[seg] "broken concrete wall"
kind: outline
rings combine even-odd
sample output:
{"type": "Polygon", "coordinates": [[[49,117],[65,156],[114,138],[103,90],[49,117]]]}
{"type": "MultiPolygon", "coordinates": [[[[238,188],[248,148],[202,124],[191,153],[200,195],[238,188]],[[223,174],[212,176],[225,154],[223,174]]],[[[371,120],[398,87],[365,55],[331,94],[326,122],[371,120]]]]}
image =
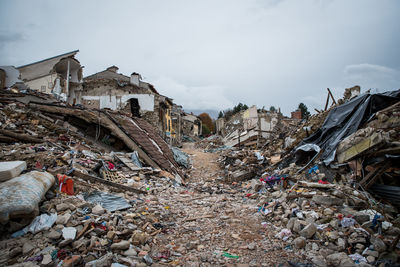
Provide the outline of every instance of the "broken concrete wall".
{"type": "Polygon", "coordinates": [[[13,66],[0,66],[0,89],[5,88],[12,87],[15,83],[22,82],[19,77],[20,77],[20,74],[18,70],[13,66]]]}
{"type": "MultiPolygon", "coordinates": [[[[70,52],[29,64],[21,66],[17,68],[21,74],[21,78],[26,85],[31,89],[49,94],[52,93],[52,89],[53,89],[57,78],[61,76],[67,81],[68,65],[69,61],[69,74],[71,78],[71,82],[79,83],[82,79],[82,67],[79,62],[74,57],[80,50],[76,50],[71,52],[70,52]]],[[[60,83],[61,87],[65,88],[66,84],[61,81],[60,83]]]]}
{"type": "Polygon", "coordinates": [[[27,81],[25,81],[25,83],[30,89],[39,91],[40,92],[50,94],[52,93],[52,91],[55,81],[58,76],[57,74],[50,74],[33,80],[27,81]]]}
{"type": "Polygon", "coordinates": [[[98,107],[101,109],[107,108],[113,110],[123,110],[127,107],[130,113],[130,105],[129,100],[133,98],[137,98],[139,103],[141,112],[151,111],[152,113],[154,110],[154,96],[147,94],[124,94],[122,95],[109,95],[91,96],[85,95],[87,96],[82,96],[83,102],[82,102],[84,106],[90,106],[92,101],[95,103],[98,103],[98,107]]]}
{"type": "Polygon", "coordinates": [[[266,139],[270,137],[270,134],[278,124],[280,119],[279,113],[271,112],[258,112],[257,107],[253,106],[246,110],[234,115],[228,122],[224,123],[225,125],[224,129],[227,134],[224,138],[224,143],[228,146],[235,146],[239,144],[252,141],[253,142],[247,144],[255,144],[259,142],[261,137],[262,138],[266,139]]]}
{"type": "Polygon", "coordinates": [[[198,136],[202,133],[200,132],[201,126],[201,122],[197,116],[190,114],[185,114],[182,118],[182,134],[188,136],[198,136]]]}
{"type": "Polygon", "coordinates": [[[223,118],[218,118],[216,121],[216,130],[217,134],[224,136],[226,134],[225,129],[225,119],[223,118]]]}

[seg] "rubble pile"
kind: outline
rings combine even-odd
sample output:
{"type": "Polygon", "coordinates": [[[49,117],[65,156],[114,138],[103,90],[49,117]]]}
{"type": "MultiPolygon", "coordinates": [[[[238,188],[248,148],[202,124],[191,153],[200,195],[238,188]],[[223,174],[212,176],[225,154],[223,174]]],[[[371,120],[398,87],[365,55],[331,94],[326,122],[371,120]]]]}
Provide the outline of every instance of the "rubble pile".
{"type": "MultiPolygon", "coordinates": [[[[71,125],[62,114],[48,113],[32,108],[29,103],[25,104],[3,96],[0,100],[0,162],[0,190],[1,194],[0,207],[1,231],[0,250],[0,265],[37,266],[122,266],[146,266],[162,258],[157,258],[157,252],[152,253],[154,244],[151,240],[167,229],[170,211],[161,205],[154,193],[184,183],[179,174],[183,172],[172,164],[168,167],[176,173],[150,167],[136,152],[130,152],[117,137],[103,135],[98,126],[98,138],[94,138],[79,127],[71,125]]],[[[158,145],[160,153],[167,154],[166,146],[158,145]]],[[[160,139],[150,136],[155,144],[160,139]]],[[[152,150],[148,153],[155,156],[157,151],[152,150]]],[[[161,158],[157,158],[158,162],[166,162],[161,158]]],[[[76,113],[85,111],[77,108],[76,113]]]]}
{"type": "Polygon", "coordinates": [[[271,140],[259,151],[243,148],[222,152],[219,160],[227,176],[226,180],[247,189],[247,197],[257,200],[258,212],[267,225],[272,226],[276,238],[285,241],[288,247],[300,257],[307,259],[316,266],[394,266],[399,260],[400,219],[399,182],[400,171],[398,158],[400,153],[399,146],[400,105],[398,101],[398,90],[375,96],[366,94],[352,100],[350,96],[339,102],[350,107],[356,103],[358,109],[363,110],[364,114],[351,109],[346,117],[335,119],[348,107],[333,106],[328,110],[313,116],[286,137],[285,144],[279,139],[271,140]],[[332,146],[327,140],[340,139],[332,146]],[[366,109],[366,105],[372,105],[373,109],[366,109]],[[334,125],[335,120],[342,124],[334,125]],[[341,128],[347,129],[345,134],[341,128]],[[239,178],[234,180],[227,177],[239,178]]]}
{"type": "Polygon", "coordinates": [[[263,169],[264,158],[259,151],[247,150],[225,150],[220,153],[220,157],[218,161],[222,169],[224,169],[225,174],[224,176],[226,181],[231,182],[238,182],[250,179],[257,175],[261,175],[261,172],[263,169]]]}
{"type": "Polygon", "coordinates": [[[195,143],[195,145],[196,147],[207,151],[212,152],[218,151],[222,146],[223,149],[224,145],[224,144],[221,136],[216,135],[212,135],[208,137],[200,140],[195,143]]]}
{"type": "MultiPolygon", "coordinates": [[[[117,263],[127,266],[145,266],[151,264],[157,255],[151,254],[154,244],[152,240],[166,229],[169,219],[169,211],[160,204],[156,196],[144,192],[140,194],[117,189],[101,184],[90,184],[78,179],[74,179],[74,195],[61,194],[55,187],[48,192],[45,199],[40,205],[40,216],[24,229],[13,233],[10,240],[9,234],[3,236],[0,242],[1,256],[0,261],[2,265],[9,265],[17,263],[30,264],[29,266],[84,266],[110,266],[117,263]],[[47,214],[55,219],[46,218],[47,214]]],[[[144,184],[149,188],[148,192],[152,192],[156,188],[168,188],[171,184],[170,178],[162,178],[161,174],[153,175],[145,175],[141,174],[135,180],[136,184],[144,184]]],[[[8,230],[17,230],[8,228],[8,230]]]]}
{"type": "Polygon", "coordinates": [[[295,183],[289,183],[285,190],[283,180],[274,181],[272,186],[270,181],[262,181],[254,179],[247,183],[251,197],[258,200],[258,211],[263,220],[274,227],[275,237],[284,241],[295,253],[308,259],[316,266],[356,266],[355,262],[364,266],[377,266],[381,263],[396,263],[398,259],[397,253],[392,251],[397,242],[396,240],[400,233],[400,219],[397,208],[389,204],[380,204],[369,193],[357,190],[347,185],[307,182],[301,180],[295,183]]]}

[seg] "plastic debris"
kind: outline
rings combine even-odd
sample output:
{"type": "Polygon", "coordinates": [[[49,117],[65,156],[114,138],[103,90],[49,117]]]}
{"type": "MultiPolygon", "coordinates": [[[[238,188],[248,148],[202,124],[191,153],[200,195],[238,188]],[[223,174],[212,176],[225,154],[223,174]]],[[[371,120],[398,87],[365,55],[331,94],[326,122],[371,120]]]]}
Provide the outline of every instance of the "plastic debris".
{"type": "Polygon", "coordinates": [[[171,147],[175,161],[181,166],[185,167],[186,168],[190,168],[191,165],[189,155],[186,153],[175,147],[171,147]]]}
{"type": "Polygon", "coordinates": [[[142,168],[143,166],[139,159],[139,156],[137,151],[133,151],[131,154],[131,159],[132,161],[137,167],[142,168]]]}
{"type": "Polygon", "coordinates": [[[277,234],[274,236],[285,241],[292,235],[291,230],[289,229],[283,228],[285,229],[283,229],[277,234]]]}
{"type": "Polygon", "coordinates": [[[75,229],[77,228],[71,227],[64,227],[62,230],[63,238],[67,240],[67,239],[71,239],[74,240],[76,235],[77,230],[75,229]]]}
{"type": "Polygon", "coordinates": [[[229,258],[232,258],[237,259],[241,257],[237,255],[233,255],[227,252],[223,252],[222,256],[229,258]]]}
{"type": "Polygon", "coordinates": [[[352,218],[350,218],[346,217],[342,219],[341,222],[342,227],[351,227],[355,225],[356,221],[352,218]]]}
{"type": "Polygon", "coordinates": [[[131,207],[131,206],[124,198],[111,194],[110,194],[103,192],[95,191],[86,196],[84,196],[86,201],[93,203],[99,204],[105,209],[111,212],[126,209],[131,207]]]}

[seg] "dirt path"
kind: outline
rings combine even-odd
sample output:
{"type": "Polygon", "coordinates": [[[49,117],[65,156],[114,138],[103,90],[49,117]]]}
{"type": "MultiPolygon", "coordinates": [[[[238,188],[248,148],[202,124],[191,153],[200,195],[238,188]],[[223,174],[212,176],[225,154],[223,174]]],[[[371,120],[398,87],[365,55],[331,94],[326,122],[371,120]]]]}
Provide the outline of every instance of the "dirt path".
{"type": "Polygon", "coordinates": [[[183,150],[192,156],[193,166],[187,186],[164,191],[159,196],[159,202],[170,208],[169,220],[173,220],[174,225],[169,229],[169,233],[159,235],[157,240],[160,250],[172,251],[175,260],[174,264],[189,266],[273,266],[278,263],[284,263],[293,256],[291,251],[286,250],[282,242],[275,239],[270,231],[273,226],[267,223],[263,223],[263,218],[257,211],[257,200],[248,198],[241,187],[234,188],[221,182],[223,172],[217,163],[218,155],[214,153],[206,153],[194,148],[192,144],[186,144],[183,150]]]}

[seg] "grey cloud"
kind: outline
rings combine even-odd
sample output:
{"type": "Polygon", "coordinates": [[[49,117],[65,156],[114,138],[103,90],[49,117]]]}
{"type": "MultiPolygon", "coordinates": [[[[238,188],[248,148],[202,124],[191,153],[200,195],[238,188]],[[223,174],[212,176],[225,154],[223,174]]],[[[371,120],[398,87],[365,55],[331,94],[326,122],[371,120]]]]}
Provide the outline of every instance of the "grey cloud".
{"type": "Polygon", "coordinates": [[[15,65],[10,59],[25,64],[76,49],[81,50],[77,57],[85,67],[85,76],[100,71],[111,65],[119,65],[121,73],[139,72],[150,82],[157,86],[158,91],[174,99],[176,103],[188,109],[225,109],[241,102],[249,105],[281,107],[284,114],[289,115],[300,102],[305,102],[311,110],[322,107],[326,98],[326,87],[331,88],[335,96],[342,96],[344,88],[359,84],[365,89],[376,88],[391,90],[400,88],[399,76],[400,40],[399,23],[400,2],[396,0],[379,1],[369,0],[339,1],[305,0],[275,0],[167,1],[158,0],[144,1],[119,1],[111,4],[107,1],[84,1],[70,0],[61,12],[57,3],[53,1],[34,2],[30,1],[7,1],[7,12],[1,9],[0,25],[10,33],[16,34],[5,38],[10,45],[3,46],[0,52],[0,59],[15,65]],[[24,41],[24,36],[29,36],[29,42],[24,41]],[[76,20],[70,16],[78,17],[86,19],[76,20]]]}
{"type": "Polygon", "coordinates": [[[1,31],[0,34],[0,43],[6,44],[7,43],[17,42],[22,41],[25,39],[23,34],[19,32],[14,33],[10,32],[1,31]]]}

